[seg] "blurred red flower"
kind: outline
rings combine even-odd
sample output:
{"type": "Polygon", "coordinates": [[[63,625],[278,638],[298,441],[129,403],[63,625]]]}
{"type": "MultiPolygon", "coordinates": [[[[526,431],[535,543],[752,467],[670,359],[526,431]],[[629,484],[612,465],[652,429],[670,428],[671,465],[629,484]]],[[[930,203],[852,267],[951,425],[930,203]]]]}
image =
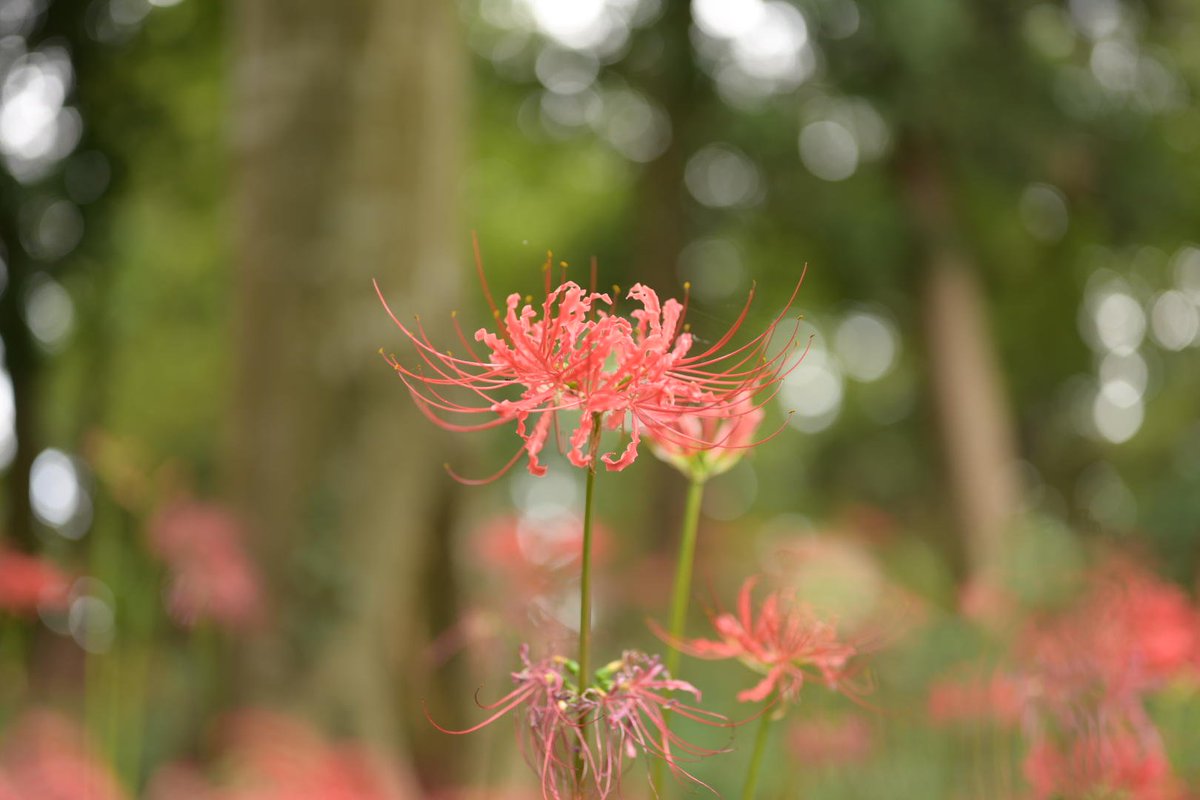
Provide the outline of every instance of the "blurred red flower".
{"type": "Polygon", "coordinates": [[[1148,743],[1126,732],[1080,737],[1064,749],[1048,739],[1038,740],[1024,761],[1024,773],[1032,788],[1035,800],[1095,798],[1118,792],[1132,800],[1175,800],[1183,796],[1179,782],[1171,773],[1165,755],[1157,743],[1148,743]]]}
{"type": "Polygon", "coordinates": [[[15,613],[27,613],[35,611],[39,606],[62,607],[66,604],[71,580],[53,564],[43,559],[8,550],[0,550],[0,609],[15,613]]]}
{"type": "Polygon", "coordinates": [[[127,797],[109,768],[94,755],[80,726],[55,712],[38,710],[25,713],[8,729],[0,755],[0,799],[17,798],[24,800],[116,800],[127,797]]]}
{"type": "Polygon", "coordinates": [[[791,726],[788,736],[788,748],[805,765],[843,766],[867,761],[874,748],[874,737],[869,723],[862,716],[850,716],[839,719],[816,719],[799,721],[791,726]]]}
{"type": "Polygon", "coordinates": [[[240,521],[232,512],[220,505],[186,500],[169,505],[151,520],[148,530],[150,549],[165,562],[171,574],[167,600],[169,613],[181,624],[191,626],[207,619],[222,627],[236,630],[252,628],[261,623],[264,612],[264,602],[259,574],[244,547],[244,530],[240,521]]]}
{"type": "Polygon", "coordinates": [[[763,701],[777,693],[784,702],[795,702],[811,669],[831,689],[844,691],[848,662],[856,653],[855,647],[838,639],[835,624],[818,618],[811,608],[795,603],[794,592],[783,590],[770,593],[762,603],[756,620],[752,607],[752,595],[759,578],[751,577],[744,582],[739,595],[738,614],[720,613],[712,621],[719,638],[715,640],[697,639],[680,643],[680,649],[697,657],[711,659],[735,658],[765,676],[757,685],[738,694],[738,699],[745,702],[763,701]]]}
{"type": "Polygon", "coordinates": [[[927,710],[932,721],[939,724],[990,721],[1006,725],[1016,724],[1025,706],[1024,685],[1021,680],[997,673],[988,678],[977,676],[963,680],[943,679],[934,683],[930,690],[927,705],[927,710]]]}
{"type": "Polygon", "coordinates": [[[327,740],[306,722],[275,712],[252,709],[237,712],[224,720],[221,779],[218,783],[209,782],[197,767],[181,764],[168,765],[155,774],[147,792],[147,800],[406,800],[413,796],[406,788],[404,776],[387,760],[354,743],[334,743],[327,740]]]}

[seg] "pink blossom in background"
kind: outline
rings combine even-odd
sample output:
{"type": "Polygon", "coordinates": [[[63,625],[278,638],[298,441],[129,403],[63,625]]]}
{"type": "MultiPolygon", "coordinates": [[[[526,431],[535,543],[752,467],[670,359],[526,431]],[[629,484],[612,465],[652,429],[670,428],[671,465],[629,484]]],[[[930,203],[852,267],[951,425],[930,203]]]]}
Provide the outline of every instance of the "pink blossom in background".
{"type": "Polygon", "coordinates": [[[0,549],[0,610],[21,614],[35,612],[39,606],[60,608],[65,607],[70,587],[70,579],[52,563],[40,558],[5,549],[0,549]]]}
{"type": "Polygon", "coordinates": [[[278,713],[262,710],[243,710],[232,715],[223,722],[222,750],[218,781],[209,781],[196,766],[183,764],[167,765],[154,776],[147,792],[147,800],[412,800],[399,770],[384,758],[354,743],[330,742],[306,722],[278,713]]]}
{"type": "MultiPolygon", "coordinates": [[[[532,595],[542,591],[547,582],[554,583],[560,576],[577,573],[582,550],[582,519],[574,513],[563,513],[548,517],[509,514],[496,517],[484,524],[473,537],[470,551],[466,555],[484,572],[503,575],[514,588],[527,588],[532,595]]],[[[607,562],[612,552],[613,538],[611,531],[599,521],[592,526],[592,562],[601,565],[607,562]]]]}
{"type": "Polygon", "coordinates": [[[1056,798],[1075,800],[1107,796],[1111,793],[1119,793],[1130,800],[1181,800],[1184,796],[1180,782],[1171,773],[1166,757],[1157,741],[1146,742],[1128,733],[1086,735],[1063,747],[1045,738],[1035,743],[1025,760],[1023,769],[1033,791],[1034,800],[1052,800],[1056,798]]]}
{"type": "Polygon", "coordinates": [[[862,716],[849,716],[838,719],[815,719],[798,721],[790,726],[787,737],[787,748],[804,766],[843,766],[864,762],[871,756],[875,743],[872,729],[868,721],[862,716]]]}
{"type": "Polygon", "coordinates": [[[764,701],[776,693],[786,702],[795,702],[807,678],[817,677],[830,689],[846,691],[847,664],[857,651],[855,647],[839,639],[834,623],[820,619],[809,607],[796,603],[793,592],[782,590],[769,593],[760,606],[756,619],[753,609],[753,590],[759,579],[753,576],[744,582],[740,592],[737,613],[720,613],[712,619],[718,636],[716,640],[697,639],[679,643],[683,651],[700,658],[713,659],[735,658],[765,676],[756,686],[738,693],[738,699],[744,702],[764,701]]]}
{"type": "Polygon", "coordinates": [[[975,676],[964,679],[942,679],[931,685],[927,705],[927,709],[930,719],[937,724],[993,722],[1005,725],[1012,725],[1018,722],[1025,706],[1024,685],[1019,679],[997,673],[989,677],[975,676]]]}
{"type": "Polygon", "coordinates": [[[1046,710],[1061,718],[1075,717],[1078,706],[1089,704],[1107,712],[1134,713],[1146,693],[1162,687],[1170,679],[1190,674],[1200,639],[1200,614],[1182,590],[1131,562],[1114,560],[1095,570],[1081,599],[1066,611],[1037,620],[1027,628],[1018,647],[1021,666],[1038,688],[1034,696],[1046,710]]]}
{"type": "Polygon", "coordinates": [[[624,449],[600,457],[608,470],[622,470],[635,460],[643,432],[680,446],[709,447],[719,444],[670,428],[680,414],[745,415],[743,396],[778,384],[788,368],[789,345],[768,358],[767,347],[784,314],[778,315],[763,333],[738,348],[726,349],[748,314],[750,300],[728,331],[704,352],[692,354],[693,337],[683,324],[686,307],[672,298],[661,303],[655,291],[636,283],[626,296],[641,305],[626,318],[613,314],[614,302],[610,294],[586,290],[569,280],[552,289],[550,263],[546,265],[545,298],[538,306],[514,293],[507,297],[504,312],[497,308],[480,270],[481,283],[499,326],[498,334],[481,327],[472,338],[482,346],[482,356],[460,330],[461,355],[433,346],[418,320],[410,328],[386,310],[415,349],[420,362],[409,367],[392,356],[386,357],[424,413],[440,426],[455,431],[481,430],[514,423],[523,444],[500,475],[525,454],[531,475],[545,474],[539,455],[555,428],[558,411],[579,412],[578,426],[568,435],[567,457],[575,467],[593,467],[599,429],[620,430],[630,437],[624,449]],[[458,391],[466,400],[453,399],[458,391]]]}
{"type": "MultiPolygon", "coordinates": [[[[481,602],[473,591],[466,594],[473,603],[453,625],[441,632],[431,644],[428,655],[433,664],[440,664],[473,643],[493,642],[504,639],[533,640],[540,648],[559,649],[575,636],[555,612],[564,598],[574,599],[582,545],[582,521],[575,513],[564,513],[546,517],[506,514],[490,519],[473,532],[462,555],[472,568],[472,587],[488,586],[481,602]]],[[[592,564],[602,567],[612,557],[614,536],[609,528],[597,521],[592,530],[592,564]]],[[[496,655],[496,648],[476,648],[479,653],[496,655]]]]}
{"type": "Polygon", "coordinates": [[[0,750],[0,799],[17,798],[24,800],[121,800],[128,797],[107,765],[100,760],[89,744],[81,725],[55,712],[39,710],[25,713],[6,732],[4,743],[0,750]]]}
{"type": "Polygon", "coordinates": [[[150,523],[148,531],[150,549],[165,562],[170,574],[167,596],[168,611],[181,624],[190,626],[206,620],[225,628],[236,630],[252,628],[261,623],[264,615],[264,602],[260,577],[245,548],[245,532],[242,524],[232,512],[220,505],[187,500],[174,503],[158,513],[150,523]]]}

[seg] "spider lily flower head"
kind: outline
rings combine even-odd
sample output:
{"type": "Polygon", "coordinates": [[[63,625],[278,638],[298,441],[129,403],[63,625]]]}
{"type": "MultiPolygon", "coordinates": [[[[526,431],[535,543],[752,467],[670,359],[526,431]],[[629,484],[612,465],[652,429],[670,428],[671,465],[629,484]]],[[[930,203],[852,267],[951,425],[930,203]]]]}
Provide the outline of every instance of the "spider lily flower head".
{"type": "Polygon", "coordinates": [[[760,702],[777,695],[785,703],[795,702],[806,680],[815,677],[823,681],[829,689],[848,693],[848,662],[857,652],[856,647],[839,639],[835,625],[818,617],[810,608],[796,602],[791,591],[781,590],[770,593],[760,605],[756,619],[753,608],[753,590],[759,579],[753,576],[744,582],[740,592],[737,613],[720,613],[712,619],[718,638],[714,640],[698,639],[680,643],[681,650],[697,657],[716,660],[734,658],[765,676],[753,687],[736,695],[742,702],[760,702]]]}
{"type": "Polygon", "coordinates": [[[497,702],[483,707],[495,713],[466,730],[452,731],[432,723],[445,733],[458,734],[474,733],[515,710],[519,738],[527,759],[540,778],[544,800],[565,800],[585,794],[603,799],[620,793],[620,780],[629,762],[640,754],[664,759],[675,774],[705,787],[682,767],[680,762],[721,752],[695,746],[670,731],[664,718],[665,710],[711,725],[724,727],[728,722],[719,715],[679,702],[671,693],[691,694],[698,702],[701,693],[691,684],[670,678],[658,657],[628,650],[621,658],[595,671],[592,685],[580,689],[577,663],[559,655],[531,662],[527,645],[521,648],[522,669],[511,674],[516,688],[497,702]]]}
{"type": "Polygon", "coordinates": [[[748,390],[741,393],[732,407],[718,410],[706,409],[679,415],[655,429],[649,440],[654,454],[692,480],[701,481],[728,471],[735,466],[747,450],[759,443],[754,440],[755,434],[765,415],[761,404],[755,402],[754,392],[748,390]]]}
{"type": "Polygon", "coordinates": [[[464,350],[461,355],[434,347],[418,319],[412,326],[399,322],[376,287],[387,312],[415,349],[420,361],[410,366],[391,356],[384,356],[410,391],[420,410],[441,427],[456,431],[482,430],[515,423],[522,446],[504,468],[489,480],[498,477],[525,455],[531,475],[544,475],[546,468],[539,458],[562,411],[577,415],[578,423],[568,438],[567,457],[572,465],[594,470],[598,457],[608,471],[620,471],[635,461],[643,432],[654,433],[678,445],[709,447],[720,444],[672,427],[678,415],[699,413],[731,417],[744,401],[742,395],[776,386],[792,365],[789,356],[796,333],[775,356],[767,357],[768,345],[796,294],[763,333],[738,348],[726,348],[746,318],[754,292],[728,331],[701,353],[692,353],[694,341],[683,322],[687,305],[671,298],[663,302],[651,288],[635,283],[626,296],[640,305],[626,318],[614,313],[614,295],[585,289],[569,280],[551,289],[551,268],[547,262],[544,301],[510,293],[503,312],[495,305],[480,266],[479,277],[499,328],[494,332],[482,327],[474,333],[475,348],[454,320],[464,350]],[[622,450],[599,455],[600,432],[604,430],[620,430],[630,438],[622,450]]]}

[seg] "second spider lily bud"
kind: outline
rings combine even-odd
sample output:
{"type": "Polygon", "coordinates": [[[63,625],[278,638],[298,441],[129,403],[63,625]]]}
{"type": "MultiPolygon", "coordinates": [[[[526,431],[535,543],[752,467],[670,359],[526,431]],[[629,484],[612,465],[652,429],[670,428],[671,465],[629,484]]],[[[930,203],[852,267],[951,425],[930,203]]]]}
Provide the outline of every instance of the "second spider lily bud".
{"type": "Polygon", "coordinates": [[[728,408],[699,410],[693,413],[682,414],[655,428],[648,438],[652,451],[656,457],[674,467],[691,480],[703,481],[732,469],[749,449],[760,443],[755,440],[755,434],[765,415],[761,405],[756,403],[752,392],[745,392],[728,408]]]}

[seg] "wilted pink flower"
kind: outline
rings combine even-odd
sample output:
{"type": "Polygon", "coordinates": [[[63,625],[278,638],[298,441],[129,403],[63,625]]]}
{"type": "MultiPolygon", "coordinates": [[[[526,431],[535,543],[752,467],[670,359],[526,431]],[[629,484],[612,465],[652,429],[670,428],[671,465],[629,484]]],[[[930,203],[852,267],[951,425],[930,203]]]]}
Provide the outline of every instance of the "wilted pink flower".
{"type": "Polygon", "coordinates": [[[0,550],[0,609],[15,613],[28,613],[36,610],[38,606],[61,607],[65,605],[69,591],[70,581],[67,576],[51,563],[42,559],[9,550],[0,550]]]}
{"type": "Polygon", "coordinates": [[[181,501],[167,507],[151,521],[148,531],[150,548],[167,563],[170,575],[167,603],[171,615],[183,625],[193,625],[206,619],[229,629],[245,629],[261,623],[264,609],[260,577],[244,547],[244,531],[239,519],[220,505],[191,501],[181,501]]]}
{"type": "Polygon", "coordinates": [[[860,716],[851,716],[836,720],[826,719],[805,720],[791,725],[788,736],[788,748],[804,765],[845,765],[863,762],[869,757],[874,745],[872,730],[866,719],[860,716]]]}
{"type": "Polygon", "coordinates": [[[26,713],[8,730],[0,755],[0,798],[7,800],[8,795],[25,800],[81,800],[120,800],[127,797],[109,768],[92,753],[83,729],[72,721],[54,712],[38,710],[26,713]]]}
{"type": "Polygon", "coordinates": [[[524,443],[501,474],[525,452],[532,475],[545,474],[539,455],[550,435],[558,412],[579,412],[579,424],[569,437],[568,460],[577,467],[593,467],[600,429],[624,430],[630,438],[625,450],[600,457],[608,470],[621,470],[634,461],[642,434],[648,431],[679,445],[711,447],[718,443],[669,429],[678,415],[699,413],[732,416],[746,394],[777,383],[788,366],[788,346],[768,359],[766,348],[783,314],[775,319],[765,332],[741,347],[725,350],[749,311],[749,301],[729,330],[704,352],[691,354],[693,339],[683,324],[685,307],[673,298],[661,303],[655,291],[637,283],[627,295],[642,306],[631,313],[632,321],[612,314],[613,300],[609,294],[586,290],[569,280],[551,290],[548,263],[544,299],[537,307],[517,294],[508,295],[504,314],[495,306],[480,269],[481,283],[501,329],[496,334],[481,327],[473,337],[487,352],[481,356],[459,329],[464,356],[438,349],[428,339],[418,319],[411,329],[387,311],[415,348],[421,363],[409,367],[392,357],[387,357],[423,412],[443,428],[459,431],[481,430],[513,423],[524,443]],[[448,396],[454,389],[466,394],[466,402],[448,396]],[[481,423],[468,422],[479,414],[487,418],[481,423]]]}
{"type": "Polygon", "coordinates": [[[687,682],[671,679],[657,657],[628,650],[622,658],[596,671],[594,684],[580,691],[575,661],[557,656],[534,662],[530,661],[527,647],[521,648],[522,669],[512,675],[516,688],[497,702],[483,707],[495,713],[476,725],[457,732],[438,727],[445,733],[464,734],[479,730],[516,710],[518,731],[527,759],[540,778],[543,800],[563,800],[587,794],[602,799],[620,793],[620,780],[628,762],[640,754],[663,759],[676,776],[704,786],[680,764],[721,751],[697,747],[670,731],[663,716],[665,710],[709,725],[725,725],[724,718],[669,697],[670,692],[684,692],[699,700],[700,692],[687,682]]]}
{"type": "Polygon", "coordinates": [[[759,578],[751,577],[744,582],[739,595],[738,614],[722,613],[714,617],[713,624],[719,636],[717,640],[698,639],[680,643],[682,650],[698,657],[710,659],[736,658],[752,669],[766,675],[757,685],[738,694],[738,699],[745,702],[763,701],[777,693],[784,702],[795,702],[807,677],[817,676],[831,689],[846,691],[847,663],[856,653],[856,647],[839,640],[834,623],[819,619],[810,608],[796,603],[792,592],[784,590],[770,593],[761,605],[756,620],[752,608],[752,593],[759,578]]]}
{"type": "Polygon", "coordinates": [[[653,454],[693,480],[703,480],[723,473],[734,467],[748,449],[756,445],[755,434],[765,415],[761,403],[756,402],[752,390],[743,392],[730,408],[704,409],[691,413],[679,415],[653,430],[649,439],[653,454]]]}

